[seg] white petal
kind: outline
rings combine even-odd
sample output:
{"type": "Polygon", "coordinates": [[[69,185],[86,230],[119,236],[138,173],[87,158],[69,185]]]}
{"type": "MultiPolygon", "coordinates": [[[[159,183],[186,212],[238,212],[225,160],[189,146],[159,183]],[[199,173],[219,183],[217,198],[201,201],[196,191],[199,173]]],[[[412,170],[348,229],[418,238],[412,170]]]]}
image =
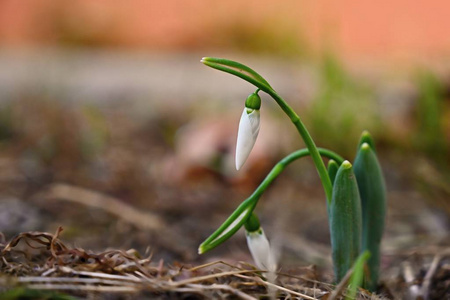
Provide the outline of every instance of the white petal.
{"type": "Polygon", "coordinates": [[[236,149],[236,169],[239,170],[247,159],[256,141],[259,132],[260,124],[260,114],[259,110],[253,110],[249,115],[247,112],[247,108],[245,108],[241,116],[238,133],[236,149]]]}
{"type": "Polygon", "coordinates": [[[269,242],[266,237],[263,230],[261,228],[260,231],[250,232],[246,232],[247,242],[250,251],[252,255],[253,259],[255,263],[258,268],[272,272],[276,272],[276,260],[271,249],[269,242]]]}

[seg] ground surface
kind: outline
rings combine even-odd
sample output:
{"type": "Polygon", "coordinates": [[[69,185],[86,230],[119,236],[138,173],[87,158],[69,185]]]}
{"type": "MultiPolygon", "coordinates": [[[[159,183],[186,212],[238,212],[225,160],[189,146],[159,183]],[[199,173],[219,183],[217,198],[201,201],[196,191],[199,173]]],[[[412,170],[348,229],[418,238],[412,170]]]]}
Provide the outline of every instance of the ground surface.
{"type": "MultiPolygon", "coordinates": [[[[249,195],[276,161],[300,145],[287,142],[274,143],[269,136],[277,136],[283,141],[295,136],[294,128],[285,137],[277,134],[277,128],[290,125],[271,115],[262,130],[273,134],[261,134],[261,139],[246,167],[239,173],[232,170],[232,157],[236,128],[229,126],[239,118],[240,110],[234,113],[213,105],[205,111],[220,110],[223,115],[209,114],[194,104],[178,109],[169,109],[156,105],[144,108],[152,113],[145,114],[139,101],[114,101],[107,104],[56,100],[53,93],[47,94],[18,96],[11,92],[14,102],[4,104],[5,114],[0,117],[2,123],[0,161],[0,213],[1,287],[3,292],[13,287],[30,287],[60,291],[82,298],[107,291],[107,297],[113,299],[141,297],[156,298],[258,297],[268,293],[259,273],[243,262],[251,263],[242,231],[219,248],[201,256],[197,255],[197,246],[222,223],[237,205],[249,195]]],[[[431,157],[416,155],[382,140],[379,151],[388,186],[388,213],[383,252],[380,294],[390,299],[398,299],[410,294],[411,299],[428,295],[429,299],[444,299],[450,297],[449,224],[449,193],[444,174],[431,157]]],[[[291,165],[261,199],[257,209],[266,232],[280,255],[278,281],[269,290],[275,290],[280,298],[309,296],[330,300],[332,278],[328,229],[324,195],[311,162],[307,160],[291,165]]],[[[6,295],[12,299],[22,299],[29,292],[14,290],[6,295]]]]}

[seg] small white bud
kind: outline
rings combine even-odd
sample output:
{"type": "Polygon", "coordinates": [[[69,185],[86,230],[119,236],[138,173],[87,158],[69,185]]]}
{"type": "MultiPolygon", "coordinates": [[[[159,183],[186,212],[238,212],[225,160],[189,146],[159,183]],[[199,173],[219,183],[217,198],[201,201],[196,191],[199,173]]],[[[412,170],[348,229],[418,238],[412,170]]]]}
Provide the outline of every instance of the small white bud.
{"type": "Polygon", "coordinates": [[[256,109],[244,108],[240,121],[237,140],[236,151],[236,169],[239,170],[243,165],[247,159],[256,141],[259,132],[260,126],[260,111],[256,109]]]}
{"type": "Polygon", "coordinates": [[[277,267],[276,259],[271,249],[270,244],[266,237],[262,228],[258,229],[258,230],[251,232],[246,231],[246,235],[247,241],[248,246],[256,266],[262,270],[266,270],[270,272],[275,272],[277,267]]]}

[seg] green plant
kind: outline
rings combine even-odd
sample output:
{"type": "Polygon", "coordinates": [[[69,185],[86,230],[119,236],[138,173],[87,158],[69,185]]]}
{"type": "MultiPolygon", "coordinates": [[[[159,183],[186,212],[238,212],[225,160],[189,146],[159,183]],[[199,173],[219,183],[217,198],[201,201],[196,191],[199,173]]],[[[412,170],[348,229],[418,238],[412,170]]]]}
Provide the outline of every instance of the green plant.
{"type": "Polygon", "coordinates": [[[357,155],[354,164],[354,170],[358,185],[362,207],[362,250],[367,250],[372,254],[368,261],[369,269],[369,274],[364,281],[364,287],[370,290],[375,290],[378,281],[380,260],[380,245],[384,229],[384,222],[386,211],[386,190],[385,183],[381,168],[376,155],[373,140],[368,132],[364,132],[359,143],[357,155]]]}
{"type": "Polygon", "coordinates": [[[330,230],[331,236],[332,254],[336,279],[337,281],[341,281],[347,272],[351,267],[361,251],[361,202],[358,187],[352,166],[348,161],[344,161],[339,168],[334,181],[333,196],[329,212],[330,230]]]}
{"type": "Polygon", "coordinates": [[[417,110],[417,116],[418,126],[414,141],[418,149],[423,151],[438,163],[444,162],[448,154],[449,146],[446,138],[445,137],[445,130],[443,125],[444,115],[444,89],[442,84],[434,74],[430,72],[422,71],[418,74],[417,83],[418,89],[417,110]]]}
{"type": "Polygon", "coordinates": [[[257,90],[247,98],[239,127],[236,155],[236,168],[239,169],[244,163],[250,153],[258,134],[259,130],[261,100],[258,94],[261,90],[270,95],[287,115],[298,131],[307,148],[296,151],[287,156],[278,163],[274,167],[250,197],[243,201],[224,223],[208,238],[199,246],[199,253],[201,254],[221,244],[238,231],[242,226],[246,227],[247,237],[251,236],[253,241],[248,245],[257,266],[266,268],[270,272],[274,272],[276,267],[273,253],[256,216],[254,210],[260,198],[266,189],[291,162],[306,156],[311,156],[316,168],[326,195],[326,202],[329,218],[333,259],[336,280],[340,281],[355,263],[362,250],[366,250],[363,261],[357,264],[361,270],[361,266],[367,259],[371,251],[375,252],[375,258],[369,262],[369,276],[364,281],[370,283],[369,288],[375,289],[379,265],[379,245],[384,225],[385,197],[384,180],[375,153],[372,139],[367,132],[363,133],[358,149],[358,154],[354,167],[342,157],[330,150],[316,147],[314,141],[300,118],[277,92],[270,85],[264,78],[252,69],[240,63],[224,59],[207,57],[202,59],[203,63],[208,66],[239,77],[256,86],[257,90]],[[326,169],[322,156],[330,160],[326,169]],[[376,225],[376,231],[369,228],[374,221],[376,225]],[[376,196],[370,195],[374,192],[376,196]]]}

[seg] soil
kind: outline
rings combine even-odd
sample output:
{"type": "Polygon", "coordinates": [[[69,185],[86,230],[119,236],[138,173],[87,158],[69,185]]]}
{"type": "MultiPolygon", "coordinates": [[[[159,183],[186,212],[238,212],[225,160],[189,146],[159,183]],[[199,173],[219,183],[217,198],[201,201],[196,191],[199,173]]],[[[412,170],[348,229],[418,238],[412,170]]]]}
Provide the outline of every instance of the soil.
{"type": "MultiPolygon", "coordinates": [[[[13,117],[2,137],[0,156],[0,226],[1,234],[0,287],[3,299],[70,299],[63,297],[119,299],[145,298],[158,299],[259,298],[272,293],[280,299],[332,299],[334,290],[324,195],[311,161],[297,162],[286,171],[263,196],[257,210],[267,235],[279,253],[278,281],[266,283],[264,275],[253,268],[242,231],[213,251],[198,256],[197,248],[253,190],[278,159],[282,150],[266,153],[258,160],[250,161],[240,174],[230,172],[227,164],[232,148],[229,143],[212,142],[204,145],[215,150],[201,159],[182,156],[198,144],[198,140],[192,140],[180,147],[180,139],[190,131],[177,129],[191,124],[190,118],[176,112],[144,118],[138,117],[124,105],[101,107],[79,106],[57,102],[23,100],[8,107],[13,117]]],[[[431,159],[424,156],[415,159],[415,165],[408,164],[408,154],[383,145],[378,149],[388,184],[388,214],[383,249],[381,280],[377,296],[361,290],[359,299],[450,299],[449,191],[445,184],[445,176],[431,159]]],[[[205,120],[199,131],[214,125],[211,120],[205,120]]],[[[218,130],[228,134],[229,128],[217,125],[218,130]]]]}

